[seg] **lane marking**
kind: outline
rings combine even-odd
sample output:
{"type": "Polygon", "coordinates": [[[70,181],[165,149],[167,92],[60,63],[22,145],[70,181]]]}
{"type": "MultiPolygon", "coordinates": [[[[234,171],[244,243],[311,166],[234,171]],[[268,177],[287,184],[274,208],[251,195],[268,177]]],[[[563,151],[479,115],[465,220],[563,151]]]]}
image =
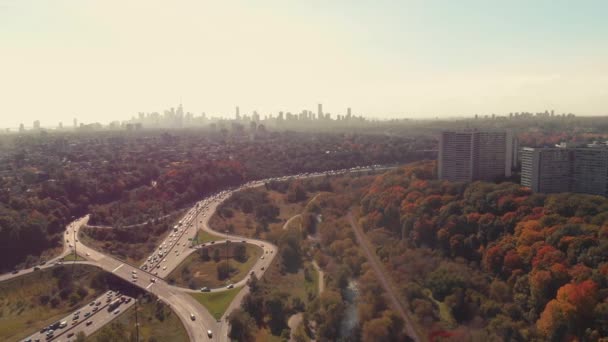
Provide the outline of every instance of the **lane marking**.
{"type": "Polygon", "coordinates": [[[112,273],[116,272],[117,270],[121,268],[124,264],[121,264],[113,270],[112,273]]]}

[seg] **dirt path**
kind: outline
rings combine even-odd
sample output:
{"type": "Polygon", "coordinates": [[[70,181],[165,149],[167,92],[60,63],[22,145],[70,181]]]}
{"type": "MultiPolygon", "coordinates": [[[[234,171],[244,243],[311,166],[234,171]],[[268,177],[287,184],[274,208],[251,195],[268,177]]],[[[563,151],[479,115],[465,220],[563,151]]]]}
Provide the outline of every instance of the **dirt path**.
{"type": "Polygon", "coordinates": [[[299,217],[301,217],[301,214],[297,214],[293,216],[288,219],[285,223],[282,228],[284,230],[286,230],[288,226],[289,226],[292,221],[293,220],[299,217]]]}
{"type": "Polygon", "coordinates": [[[313,261],[312,264],[319,274],[319,278],[318,289],[319,294],[321,294],[324,290],[325,286],[324,277],[324,273],[317,263],[315,262],[317,261],[313,261]]]}
{"type": "Polygon", "coordinates": [[[298,326],[302,323],[303,319],[303,313],[300,312],[289,317],[287,324],[290,329],[290,337],[289,341],[291,342],[295,341],[293,336],[298,326]]]}
{"type": "Polygon", "coordinates": [[[380,283],[384,289],[392,306],[403,319],[406,325],[406,332],[413,340],[418,342],[423,341],[413,327],[412,321],[399,301],[394,289],[391,285],[391,280],[386,276],[386,272],[380,262],[377,258],[365,236],[356,223],[351,212],[348,212],[348,217],[351,227],[355,234],[357,241],[363,250],[370,265],[374,271],[380,283]]]}

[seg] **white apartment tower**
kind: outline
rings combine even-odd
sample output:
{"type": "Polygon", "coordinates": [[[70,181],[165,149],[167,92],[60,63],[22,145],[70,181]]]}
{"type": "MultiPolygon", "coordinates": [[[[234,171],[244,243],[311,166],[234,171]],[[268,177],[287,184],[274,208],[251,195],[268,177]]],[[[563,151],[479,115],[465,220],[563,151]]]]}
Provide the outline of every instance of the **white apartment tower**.
{"type": "Polygon", "coordinates": [[[492,181],[496,179],[511,176],[511,170],[518,160],[515,156],[516,148],[516,142],[511,133],[503,131],[460,130],[462,131],[445,131],[441,133],[439,140],[438,175],[440,179],[457,182],[467,182],[479,180],[492,181]]]}

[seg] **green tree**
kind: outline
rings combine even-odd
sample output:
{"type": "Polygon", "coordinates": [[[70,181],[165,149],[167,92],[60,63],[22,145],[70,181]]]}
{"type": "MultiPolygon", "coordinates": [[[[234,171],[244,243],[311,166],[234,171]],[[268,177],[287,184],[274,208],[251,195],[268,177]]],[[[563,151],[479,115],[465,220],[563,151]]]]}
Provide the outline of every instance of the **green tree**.
{"type": "Polygon", "coordinates": [[[256,323],[253,319],[249,314],[249,313],[240,309],[236,309],[230,314],[228,318],[230,325],[230,329],[229,336],[232,340],[241,341],[253,341],[256,331],[256,323]]]}

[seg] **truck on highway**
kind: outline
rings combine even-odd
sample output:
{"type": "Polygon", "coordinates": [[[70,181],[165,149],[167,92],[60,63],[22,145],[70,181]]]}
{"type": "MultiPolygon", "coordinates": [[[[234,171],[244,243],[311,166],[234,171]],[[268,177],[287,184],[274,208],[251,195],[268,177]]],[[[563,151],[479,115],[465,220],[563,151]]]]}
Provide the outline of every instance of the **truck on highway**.
{"type": "Polygon", "coordinates": [[[58,327],[62,329],[63,328],[67,327],[67,321],[62,321],[59,325],[58,327]]]}
{"type": "Polygon", "coordinates": [[[108,306],[108,311],[110,312],[117,308],[123,302],[119,299],[121,298],[118,298],[111,302],[108,306]]]}

